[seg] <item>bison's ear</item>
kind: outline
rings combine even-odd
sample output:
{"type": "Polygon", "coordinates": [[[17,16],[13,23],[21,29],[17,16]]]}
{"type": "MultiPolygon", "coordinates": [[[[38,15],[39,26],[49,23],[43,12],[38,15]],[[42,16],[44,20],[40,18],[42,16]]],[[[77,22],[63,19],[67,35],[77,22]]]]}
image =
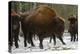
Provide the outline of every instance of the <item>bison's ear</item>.
{"type": "Polygon", "coordinates": [[[68,21],[72,20],[70,19],[72,18],[68,18],[68,21]]]}

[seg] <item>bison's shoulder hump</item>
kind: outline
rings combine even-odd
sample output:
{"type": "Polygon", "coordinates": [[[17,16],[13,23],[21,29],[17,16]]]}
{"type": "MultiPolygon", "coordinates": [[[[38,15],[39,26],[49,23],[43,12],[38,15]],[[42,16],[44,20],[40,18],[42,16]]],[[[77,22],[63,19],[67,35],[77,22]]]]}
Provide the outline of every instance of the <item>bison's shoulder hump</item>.
{"type": "Polygon", "coordinates": [[[41,5],[36,8],[35,9],[36,12],[44,14],[44,15],[53,16],[53,17],[57,15],[55,9],[53,9],[48,6],[44,5],[41,5]]]}

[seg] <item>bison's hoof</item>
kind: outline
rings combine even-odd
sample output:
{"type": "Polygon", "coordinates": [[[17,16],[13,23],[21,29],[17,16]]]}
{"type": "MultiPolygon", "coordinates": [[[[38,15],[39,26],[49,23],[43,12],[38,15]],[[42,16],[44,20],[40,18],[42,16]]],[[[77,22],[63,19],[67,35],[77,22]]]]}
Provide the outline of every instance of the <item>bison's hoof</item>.
{"type": "Polygon", "coordinates": [[[75,40],[78,41],[78,40],[79,39],[75,40]]]}
{"type": "Polygon", "coordinates": [[[71,43],[73,41],[71,38],[71,43]]]}
{"type": "Polygon", "coordinates": [[[24,45],[24,47],[27,47],[27,45],[24,45]]]}
{"type": "Polygon", "coordinates": [[[35,45],[32,45],[32,47],[35,47],[35,45]]]}
{"type": "Polygon", "coordinates": [[[66,43],[63,43],[63,45],[66,45],[66,43]]]}
{"type": "Polygon", "coordinates": [[[56,45],[56,43],[53,44],[56,45]]]}
{"type": "Polygon", "coordinates": [[[16,46],[16,48],[19,48],[19,46],[16,46]]]}
{"type": "Polygon", "coordinates": [[[43,49],[43,46],[40,46],[40,49],[43,49]]]}
{"type": "Polygon", "coordinates": [[[40,49],[43,49],[43,47],[40,47],[40,49]]]}
{"type": "Polygon", "coordinates": [[[11,53],[11,50],[8,50],[9,53],[11,53]]]}

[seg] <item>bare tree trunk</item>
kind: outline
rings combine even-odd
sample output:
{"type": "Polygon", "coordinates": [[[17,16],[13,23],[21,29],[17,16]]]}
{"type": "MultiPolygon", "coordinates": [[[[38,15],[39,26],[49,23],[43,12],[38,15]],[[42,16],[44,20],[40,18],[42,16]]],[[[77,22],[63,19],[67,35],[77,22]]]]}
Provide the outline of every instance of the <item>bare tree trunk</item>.
{"type": "Polygon", "coordinates": [[[33,6],[33,8],[34,10],[37,5],[36,1],[33,6]]]}

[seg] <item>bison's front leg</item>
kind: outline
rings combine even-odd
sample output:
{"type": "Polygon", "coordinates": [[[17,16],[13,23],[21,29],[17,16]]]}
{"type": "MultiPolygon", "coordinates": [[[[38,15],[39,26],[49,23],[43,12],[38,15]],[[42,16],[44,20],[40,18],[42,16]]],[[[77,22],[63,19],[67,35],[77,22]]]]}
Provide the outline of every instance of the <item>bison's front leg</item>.
{"type": "Polygon", "coordinates": [[[18,48],[19,47],[18,42],[18,35],[16,34],[14,38],[16,48],[18,48]]]}
{"type": "Polygon", "coordinates": [[[11,51],[13,43],[13,35],[11,36],[10,34],[9,39],[9,51],[11,54],[11,51]]]}
{"type": "Polygon", "coordinates": [[[26,33],[24,33],[24,47],[28,46],[27,45],[26,41],[27,39],[26,33]]]}
{"type": "Polygon", "coordinates": [[[74,33],[74,39],[73,37],[75,43],[76,39],[76,35],[74,33]]]}
{"type": "Polygon", "coordinates": [[[35,46],[32,39],[33,37],[33,33],[31,32],[29,32],[29,37],[28,37],[30,42],[33,47],[35,46]]]}
{"type": "Polygon", "coordinates": [[[53,33],[53,35],[52,38],[53,36],[54,45],[56,45],[56,37],[53,33]]]}
{"type": "Polygon", "coordinates": [[[39,43],[40,50],[41,49],[43,49],[43,43],[42,45],[43,39],[43,37],[39,36],[40,45],[39,43]]]}

